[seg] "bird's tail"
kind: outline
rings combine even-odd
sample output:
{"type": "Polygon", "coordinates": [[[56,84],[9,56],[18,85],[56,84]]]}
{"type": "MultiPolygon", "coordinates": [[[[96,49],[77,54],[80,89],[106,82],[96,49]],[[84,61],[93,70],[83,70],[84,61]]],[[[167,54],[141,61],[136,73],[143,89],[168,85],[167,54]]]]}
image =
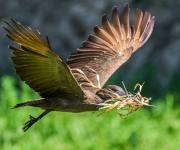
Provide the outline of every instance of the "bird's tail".
{"type": "Polygon", "coordinates": [[[17,108],[26,106],[41,107],[42,108],[47,106],[48,99],[46,98],[39,98],[41,99],[37,99],[25,102],[17,104],[12,108],[17,108]]]}

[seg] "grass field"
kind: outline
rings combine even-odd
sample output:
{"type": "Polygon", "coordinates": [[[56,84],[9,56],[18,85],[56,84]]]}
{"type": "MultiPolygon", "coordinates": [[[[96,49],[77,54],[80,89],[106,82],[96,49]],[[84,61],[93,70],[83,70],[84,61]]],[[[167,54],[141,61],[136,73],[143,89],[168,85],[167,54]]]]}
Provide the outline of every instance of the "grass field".
{"type": "Polygon", "coordinates": [[[154,100],[153,104],[157,107],[145,107],[130,115],[125,119],[121,119],[115,110],[107,114],[97,117],[98,113],[93,113],[89,112],[76,114],[70,113],[53,112],[49,114],[37,123],[29,130],[24,134],[22,130],[23,124],[29,119],[27,115],[37,116],[43,111],[37,108],[26,107],[19,109],[10,109],[17,103],[33,99],[38,97],[30,88],[23,83],[17,84],[14,79],[8,76],[1,77],[0,94],[0,150],[42,150],[86,150],[135,150],[180,150],[180,107],[174,107],[174,102],[175,100],[172,94],[168,94],[163,98],[154,100]]]}

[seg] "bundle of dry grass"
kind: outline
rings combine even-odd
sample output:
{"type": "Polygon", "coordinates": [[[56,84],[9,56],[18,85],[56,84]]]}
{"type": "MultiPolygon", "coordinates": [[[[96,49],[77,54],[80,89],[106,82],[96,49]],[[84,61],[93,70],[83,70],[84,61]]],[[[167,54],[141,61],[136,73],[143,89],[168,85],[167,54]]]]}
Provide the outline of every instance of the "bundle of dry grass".
{"type": "MultiPolygon", "coordinates": [[[[108,100],[103,103],[99,104],[100,105],[105,107],[101,107],[100,110],[105,109],[105,110],[101,112],[98,116],[103,115],[101,114],[107,113],[111,110],[115,108],[116,108],[121,111],[118,113],[121,117],[126,116],[127,116],[133,112],[137,110],[143,106],[155,106],[153,105],[149,105],[149,100],[150,102],[151,98],[147,98],[142,96],[141,93],[142,88],[144,84],[144,82],[142,85],[138,83],[137,83],[134,88],[135,91],[138,86],[139,88],[140,89],[136,92],[127,92],[126,87],[125,89],[125,85],[124,87],[126,92],[126,95],[120,96],[117,95],[117,97],[108,100]],[[126,113],[121,113],[123,109],[124,112],[124,109],[126,113]]],[[[124,83],[122,84],[124,85],[124,83]]]]}

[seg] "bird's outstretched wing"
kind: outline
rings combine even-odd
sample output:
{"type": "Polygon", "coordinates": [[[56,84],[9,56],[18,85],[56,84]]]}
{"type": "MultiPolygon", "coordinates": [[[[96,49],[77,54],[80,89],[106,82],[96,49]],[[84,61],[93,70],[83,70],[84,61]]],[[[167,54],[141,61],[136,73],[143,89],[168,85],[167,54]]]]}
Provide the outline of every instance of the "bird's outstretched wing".
{"type": "Polygon", "coordinates": [[[21,79],[23,81],[27,84],[33,89],[38,92],[40,96],[45,97],[55,97],[59,95],[66,94],[71,96],[72,98],[75,97],[79,100],[84,97],[84,93],[72,74],[69,68],[51,49],[48,38],[47,37],[47,42],[44,41],[41,35],[37,29],[35,33],[28,27],[26,28],[19,23],[11,19],[15,26],[11,25],[5,21],[5,22],[12,30],[4,28],[9,34],[5,34],[8,38],[20,45],[20,48],[16,48],[11,46],[8,47],[13,50],[15,57],[11,57],[12,62],[15,64],[14,68],[17,74],[21,79]]]}
{"type": "Polygon", "coordinates": [[[82,47],[79,48],[76,53],[70,55],[69,59],[68,59],[67,63],[76,77],[79,83],[84,84],[82,83],[89,82],[85,85],[93,85],[97,87],[101,88],[113,73],[124,63],[128,60],[132,53],[140,47],[147,41],[151,34],[153,29],[155,17],[151,17],[150,13],[146,11],[143,17],[143,12],[139,9],[136,10],[136,14],[134,22],[133,27],[130,27],[129,22],[129,18],[130,10],[127,2],[124,6],[122,17],[122,24],[120,21],[118,11],[116,7],[113,8],[112,13],[112,25],[104,14],[102,17],[102,29],[98,25],[94,29],[94,34],[90,35],[88,39],[84,43],[83,41],[82,47]],[[85,82],[85,76],[87,80],[85,82]]]}

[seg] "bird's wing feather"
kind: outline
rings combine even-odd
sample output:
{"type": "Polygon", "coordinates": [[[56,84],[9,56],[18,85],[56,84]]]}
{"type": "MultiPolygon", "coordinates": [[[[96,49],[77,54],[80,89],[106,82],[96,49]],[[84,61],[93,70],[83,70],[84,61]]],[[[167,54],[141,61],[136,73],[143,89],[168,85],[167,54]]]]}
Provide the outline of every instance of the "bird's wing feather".
{"type": "Polygon", "coordinates": [[[41,35],[37,29],[35,33],[28,27],[26,28],[19,23],[18,23],[13,20],[14,26],[10,24],[5,21],[12,30],[5,28],[5,30],[10,34],[6,34],[7,37],[20,45],[20,48],[16,48],[11,46],[8,47],[14,52],[12,52],[15,56],[10,58],[15,65],[14,68],[17,74],[21,79],[23,81],[27,84],[33,89],[38,92],[40,96],[45,97],[54,97],[64,94],[71,95],[72,99],[74,97],[79,100],[84,97],[84,93],[72,74],[69,68],[51,49],[48,38],[47,37],[47,42],[44,41],[41,35]]]}
{"type": "Polygon", "coordinates": [[[152,32],[155,18],[150,16],[152,15],[146,11],[143,18],[143,12],[139,9],[137,9],[133,27],[129,27],[129,18],[130,10],[127,2],[124,7],[122,18],[122,24],[120,21],[118,11],[116,7],[113,8],[112,13],[112,25],[104,14],[102,17],[102,28],[96,26],[94,29],[94,34],[89,36],[87,41],[83,42],[82,47],[78,48],[77,53],[71,54],[67,62],[75,76],[80,84],[83,84],[89,81],[89,85],[101,88],[113,73],[124,63],[128,60],[132,53],[144,44],[148,39],[152,32]],[[88,81],[83,79],[86,77],[88,81]],[[84,76],[84,78],[81,77],[84,76]]]}

